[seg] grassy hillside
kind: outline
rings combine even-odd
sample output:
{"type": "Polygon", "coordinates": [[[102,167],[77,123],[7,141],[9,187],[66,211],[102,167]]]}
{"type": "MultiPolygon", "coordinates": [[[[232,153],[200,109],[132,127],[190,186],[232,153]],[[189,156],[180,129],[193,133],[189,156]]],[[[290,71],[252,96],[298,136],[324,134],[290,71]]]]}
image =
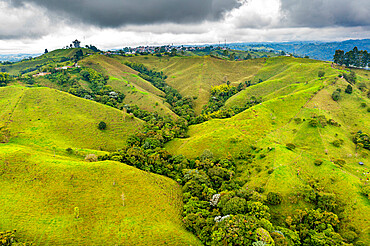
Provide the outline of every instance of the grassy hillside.
{"type": "Polygon", "coordinates": [[[7,116],[0,119],[0,123],[7,128],[10,132],[12,142],[17,143],[28,144],[51,148],[55,147],[63,149],[71,147],[90,149],[115,150],[123,146],[128,136],[141,128],[142,122],[137,119],[128,117],[128,115],[116,109],[87,100],[75,97],[69,94],[48,88],[30,88],[12,86],[10,87],[0,88],[0,104],[5,107],[4,114],[7,116]],[[97,126],[100,121],[107,122],[107,129],[104,131],[98,130],[97,126]]]}
{"type": "Polygon", "coordinates": [[[105,154],[100,150],[113,151],[124,146],[127,136],[142,128],[142,121],[131,117],[119,110],[48,88],[27,88],[19,86],[0,87],[0,105],[1,109],[0,128],[1,143],[0,148],[0,202],[0,231],[16,228],[18,238],[22,241],[32,241],[37,245],[154,245],[199,245],[198,240],[190,233],[185,230],[181,220],[182,204],[181,188],[176,182],[164,177],[139,170],[121,163],[112,161],[96,162],[88,162],[83,159],[88,153],[105,154]],[[103,131],[96,129],[100,121],[107,122],[107,129],[103,131]],[[68,153],[67,148],[72,148],[68,153]]]}
{"type": "Polygon", "coordinates": [[[175,113],[170,110],[168,105],[164,103],[165,99],[163,99],[164,93],[155,87],[149,82],[138,76],[138,72],[128,67],[115,59],[100,55],[94,55],[83,60],[79,63],[80,65],[90,67],[101,73],[109,76],[108,85],[112,86],[114,90],[119,91],[125,94],[124,102],[128,104],[135,104],[139,106],[139,108],[151,112],[158,112],[161,116],[168,115],[173,117],[177,117],[175,113]]]}
{"type": "Polygon", "coordinates": [[[275,57],[267,60],[263,68],[261,68],[251,82],[257,84],[244,90],[230,98],[226,103],[226,107],[239,106],[243,105],[251,96],[261,97],[263,101],[293,93],[298,90],[309,88],[322,81],[318,76],[318,71],[324,71],[326,78],[330,77],[336,74],[335,70],[331,69],[330,64],[325,63],[312,60],[288,57],[275,57]]]}
{"type": "Polygon", "coordinates": [[[35,245],[183,245],[198,245],[196,238],[184,229],[181,219],[181,212],[182,200],[180,187],[173,181],[167,178],[141,171],[117,162],[108,161],[91,163],[83,161],[73,156],[55,156],[50,152],[43,152],[37,151],[33,148],[12,144],[2,144],[0,148],[0,184],[2,192],[0,194],[0,230],[16,228],[18,236],[24,241],[33,241],[35,245]],[[76,206],[80,210],[77,217],[75,210],[76,206]]]}
{"type": "Polygon", "coordinates": [[[210,95],[211,87],[225,83],[229,80],[231,84],[236,85],[247,80],[251,80],[253,77],[263,65],[266,59],[256,59],[245,61],[228,61],[207,56],[203,57],[191,56],[193,57],[165,57],[143,56],[125,58],[117,57],[117,59],[141,63],[157,71],[163,71],[168,77],[166,81],[169,85],[176,89],[184,96],[195,97],[195,110],[198,115],[201,111],[203,106],[208,102],[210,95]]]}
{"type": "MultiPolygon", "coordinates": [[[[359,229],[363,242],[370,242],[369,226],[370,201],[360,194],[361,185],[368,182],[369,174],[369,150],[357,149],[352,140],[357,131],[370,132],[370,113],[361,104],[370,105],[370,99],[354,85],[352,94],[343,93],[349,83],[342,79],[338,79],[338,75],[344,71],[331,68],[329,64],[300,59],[286,58],[271,58],[257,74],[255,79],[263,78],[264,82],[251,86],[228,100],[228,106],[238,105],[251,96],[261,96],[264,102],[245,111],[229,119],[208,121],[199,125],[191,126],[189,132],[190,137],[186,139],[177,139],[167,144],[166,148],[172,153],[195,157],[208,148],[217,158],[230,155],[235,157],[252,150],[257,158],[250,164],[240,161],[238,167],[238,177],[245,187],[252,188],[262,187],[265,192],[279,192],[283,197],[283,204],[272,209],[280,215],[287,216],[296,209],[308,206],[300,197],[304,193],[305,187],[313,187],[320,192],[334,193],[343,210],[342,215],[346,222],[341,227],[342,232],[348,230],[349,225],[359,229]],[[330,118],[339,124],[313,127],[309,124],[310,120],[318,116],[325,117],[325,124],[330,118]],[[341,98],[337,102],[332,99],[332,93],[341,88],[341,98]],[[316,76],[320,70],[325,71],[325,78],[320,79],[316,76]],[[318,158],[324,162],[320,167],[313,164],[318,158]],[[287,144],[293,144],[296,148],[292,150],[287,148],[287,144]],[[333,144],[336,140],[342,144],[337,147],[333,144]],[[345,162],[339,165],[337,159],[345,162]],[[364,167],[358,164],[363,161],[364,167]]],[[[368,83],[367,72],[362,71],[357,74],[358,83],[368,83]]]]}
{"type": "MultiPolygon", "coordinates": [[[[45,54],[38,57],[21,61],[16,63],[5,65],[0,65],[0,69],[10,74],[10,75],[17,76],[22,73],[26,73],[34,71],[43,67],[53,66],[56,67],[66,63],[71,58],[72,58],[79,49],[58,49],[45,54]]],[[[84,54],[89,53],[94,53],[91,49],[81,48],[84,54]]]]}

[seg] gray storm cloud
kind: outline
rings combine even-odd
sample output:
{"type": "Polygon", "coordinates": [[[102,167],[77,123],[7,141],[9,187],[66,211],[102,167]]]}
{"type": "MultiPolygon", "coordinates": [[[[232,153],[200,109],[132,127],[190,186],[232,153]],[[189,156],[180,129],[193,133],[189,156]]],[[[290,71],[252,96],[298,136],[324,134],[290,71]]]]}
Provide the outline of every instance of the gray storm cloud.
{"type": "Polygon", "coordinates": [[[283,24],[288,26],[305,27],[323,27],[340,26],[344,27],[361,26],[370,26],[370,0],[290,0],[281,0],[281,9],[286,18],[283,24]]]}
{"type": "Polygon", "coordinates": [[[15,6],[22,6],[23,4],[30,3],[46,9],[51,12],[50,15],[57,14],[71,19],[71,21],[80,21],[85,24],[90,24],[101,27],[117,27],[132,24],[142,25],[142,24],[165,23],[198,23],[206,20],[213,21],[222,18],[223,14],[228,11],[241,5],[238,0],[99,0],[90,0],[88,1],[78,0],[13,0],[10,2],[15,6]]]}

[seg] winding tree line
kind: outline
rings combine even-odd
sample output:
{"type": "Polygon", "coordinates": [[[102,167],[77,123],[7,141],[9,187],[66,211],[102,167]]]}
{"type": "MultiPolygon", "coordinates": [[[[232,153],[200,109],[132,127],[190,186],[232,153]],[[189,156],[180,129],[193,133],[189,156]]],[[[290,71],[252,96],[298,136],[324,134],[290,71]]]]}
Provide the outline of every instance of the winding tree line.
{"type": "Polygon", "coordinates": [[[251,81],[246,81],[243,83],[239,83],[237,87],[231,86],[229,82],[221,85],[212,87],[211,92],[211,96],[208,103],[203,108],[201,115],[198,116],[190,123],[195,124],[201,123],[208,120],[218,118],[222,119],[223,118],[229,118],[257,104],[261,103],[261,98],[257,99],[257,98],[253,96],[248,100],[246,101],[244,105],[240,106],[234,106],[230,108],[226,108],[225,105],[226,101],[234,95],[241,91],[247,87],[251,86],[251,81]]]}
{"type": "Polygon", "coordinates": [[[336,49],[335,54],[333,59],[335,64],[350,66],[359,67],[368,67],[368,66],[370,62],[370,57],[369,53],[365,50],[360,50],[359,51],[357,47],[354,47],[353,50],[346,52],[346,53],[342,50],[337,50],[336,49]]]}
{"type": "Polygon", "coordinates": [[[126,65],[135,70],[139,72],[139,76],[148,81],[154,86],[164,92],[165,96],[166,102],[170,104],[174,112],[181,117],[185,118],[188,122],[189,121],[196,116],[195,115],[193,108],[194,105],[193,98],[189,97],[184,97],[175,89],[168,85],[164,80],[168,77],[162,73],[164,72],[158,72],[149,69],[142,64],[138,63],[125,62],[125,66],[126,65]]]}

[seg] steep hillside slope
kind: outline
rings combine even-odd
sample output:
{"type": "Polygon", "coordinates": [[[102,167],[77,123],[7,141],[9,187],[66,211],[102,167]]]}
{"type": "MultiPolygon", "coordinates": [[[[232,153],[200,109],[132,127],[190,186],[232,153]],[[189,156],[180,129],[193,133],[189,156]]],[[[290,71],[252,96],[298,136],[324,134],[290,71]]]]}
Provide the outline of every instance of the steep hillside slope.
{"type": "Polygon", "coordinates": [[[109,76],[108,85],[111,85],[114,90],[119,91],[125,94],[124,102],[128,104],[137,105],[142,109],[152,112],[158,112],[161,116],[168,115],[173,117],[177,117],[175,113],[171,111],[168,104],[164,103],[164,93],[155,87],[149,82],[138,76],[138,72],[128,67],[115,59],[100,55],[93,55],[79,62],[80,65],[90,67],[101,73],[109,76]]]}
{"type": "Polygon", "coordinates": [[[199,245],[197,239],[183,228],[181,218],[182,199],[180,187],[173,180],[157,175],[148,173],[125,165],[121,163],[109,161],[93,163],[82,161],[72,155],[66,156],[55,155],[49,152],[41,152],[28,147],[12,144],[1,144],[0,149],[0,202],[0,230],[16,228],[18,237],[24,241],[33,241],[35,245],[155,245],[199,245]]]}
{"type": "Polygon", "coordinates": [[[0,231],[17,228],[17,237],[22,241],[33,241],[35,245],[153,245],[157,244],[170,245],[199,245],[199,241],[184,228],[181,218],[183,204],[181,189],[176,182],[164,177],[139,170],[119,162],[107,161],[89,162],[93,157],[84,160],[86,154],[107,154],[100,150],[113,151],[125,145],[127,137],[142,128],[143,122],[119,110],[48,88],[27,88],[19,86],[9,86],[0,88],[0,171],[0,231]],[[98,130],[98,124],[101,120],[107,123],[106,130],[98,130]]]}
{"type": "Polygon", "coordinates": [[[5,106],[4,114],[7,116],[0,119],[0,123],[10,132],[10,140],[17,143],[28,144],[51,148],[55,147],[65,149],[70,147],[113,151],[123,146],[128,136],[141,128],[142,121],[131,117],[119,110],[87,100],[79,98],[63,92],[47,88],[35,88],[15,87],[8,87],[0,88],[0,104],[5,106]],[[107,129],[102,131],[97,128],[100,121],[104,121],[107,125],[107,129]]]}
{"type": "Polygon", "coordinates": [[[252,96],[257,97],[255,98],[261,97],[263,101],[293,93],[295,91],[312,87],[314,84],[321,83],[317,73],[320,71],[325,72],[325,76],[329,77],[335,74],[335,70],[331,69],[331,65],[313,60],[287,57],[278,57],[274,58],[271,58],[267,60],[263,68],[261,68],[253,79],[252,83],[257,83],[256,85],[249,87],[229,99],[226,103],[226,107],[241,106],[252,96]]]}
{"type": "Polygon", "coordinates": [[[194,56],[190,57],[166,57],[144,56],[139,56],[137,57],[117,58],[123,61],[127,60],[131,62],[136,62],[141,63],[148,67],[157,71],[163,71],[164,74],[168,76],[166,82],[171,86],[176,89],[184,96],[195,97],[195,110],[198,115],[201,111],[203,106],[208,102],[212,86],[220,85],[228,81],[232,84],[236,85],[247,80],[251,80],[253,77],[263,65],[266,59],[256,59],[237,62],[213,58],[208,56],[204,57],[198,57],[194,56]]]}
{"type": "MultiPolygon", "coordinates": [[[[177,139],[167,144],[166,148],[173,153],[186,155],[192,157],[198,156],[208,149],[217,157],[232,156],[237,159],[251,151],[255,157],[252,163],[239,160],[237,176],[245,188],[262,188],[265,194],[269,192],[279,192],[283,198],[282,204],[273,208],[275,216],[287,218],[296,208],[310,207],[304,198],[307,189],[313,189],[322,196],[329,193],[334,194],[336,206],[340,207],[342,219],[347,222],[341,225],[341,231],[350,230],[349,226],[355,228],[364,242],[370,242],[369,226],[370,203],[361,193],[361,187],[367,184],[369,179],[369,150],[359,148],[353,141],[354,135],[359,131],[370,133],[370,114],[365,105],[370,105],[370,101],[366,94],[353,85],[353,94],[344,93],[349,83],[337,76],[345,71],[331,68],[329,64],[315,62],[306,64],[301,60],[293,59],[279,68],[279,59],[272,58],[256,77],[265,75],[266,81],[252,86],[229,100],[228,105],[237,105],[251,96],[262,96],[263,102],[229,119],[210,121],[190,127],[188,139],[177,139]],[[332,99],[333,92],[340,90],[340,98],[337,102],[332,99]],[[319,79],[317,75],[320,70],[325,72],[325,78],[319,79]],[[270,65],[277,68],[275,72],[269,69],[270,65]]],[[[368,83],[366,72],[358,72],[357,83],[368,83]]]]}

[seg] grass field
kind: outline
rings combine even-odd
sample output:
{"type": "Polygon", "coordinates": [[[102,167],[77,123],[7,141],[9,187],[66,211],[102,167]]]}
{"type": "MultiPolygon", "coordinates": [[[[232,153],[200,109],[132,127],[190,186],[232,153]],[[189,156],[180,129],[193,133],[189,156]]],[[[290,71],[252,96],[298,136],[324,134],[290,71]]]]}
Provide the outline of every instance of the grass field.
{"type": "Polygon", "coordinates": [[[161,116],[169,115],[177,119],[177,115],[171,111],[170,106],[166,103],[164,98],[165,94],[147,81],[138,76],[138,72],[130,68],[123,64],[118,60],[101,55],[95,55],[86,58],[79,63],[83,66],[91,67],[97,71],[110,77],[108,84],[112,86],[115,90],[119,91],[125,94],[124,102],[127,104],[138,105],[140,109],[146,110],[150,112],[158,112],[161,116]]]}
{"type": "Polygon", "coordinates": [[[57,147],[63,149],[70,147],[113,151],[123,146],[128,136],[140,128],[143,123],[137,119],[131,119],[124,113],[116,109],[70,95],[70,94],[47,88],[29,88],[12,86],[10,87],[0,88],[0,105],[6,105],[4,112],[7,117],[1,118],[0,123],[7,128],[10,132],[12,142],[28,145],[29,144],[49,148],[57,147]],[[97,126],[101,120],[107,123],[107,129],[104,131],[98,130],[97,126]]]}
{"type": "Polygon", "coordinates": [[[123,61],[128,60],[128,61],[141,63],[157,71],[163,71],[168,77],[166,81],[168,84],[179,91],[181,95],[186,96],[195,97],[195,113],[200,114],[203,106],[208,103],[212,86],[214,86],[229,82],[233,85],[237,85],[248,80],[252,80],[253,77],[265,63],[265,59],[255,59],[244,61],[230,61],[214,58],[208,56],[202,57],[195,56],[187,57],[166,57],[144,56],[139,56],[135,57],[117,57],[116,59],[123,61]]]}
{"type": "Polygon", "coordinates": [[[117,162],[86,162],[75,156],[61,155],[53,156],[53,152],[41,152],[29,147],[9,143],[0,145],[0,184],[1,188],[0,199],[0,229],[17,228],[19,237],[23,240],[33,241],[35,245],[167,245],[200,245],[195,237],[185,230],[182,224],[181,217],[182,198],[181,189],[174,181],[164,177],[144,172],[117,162]],[[79,215],[76,219],[75,208],[79,208],[79,215]]]}
{"type": "Polygon", "coordinates": [[[19,86],[0,87],[0,104],[1,110],[0,127],[2,140],[6,139],[5,143],[0,143],[0,230],[17,229],[17,237],[23,241],[33,241],[35,245],[192,245],[200,245],[195,236],[185,230],[181,220],[182,206],[181,187],[175,182],[167,178],[142,171],[118,162],[109,161],[99,162],[88,162],[84,160],[85,154],[106,154],[101,150],[112,151],[123,146],[128,135],[140,129],[143,122],[137,119],[127,117],[122,111],[87,100],[75,97],[69,94],[48,88],[27,88],[19,86]],[[101,121],[107,122],[107,129],[103,131],[97,130],[97,124],[101,121]],[[74,212],[77,206],[79,215],[74,212]],[[66,148],[72,149],[69,153],[66,148]]]}

